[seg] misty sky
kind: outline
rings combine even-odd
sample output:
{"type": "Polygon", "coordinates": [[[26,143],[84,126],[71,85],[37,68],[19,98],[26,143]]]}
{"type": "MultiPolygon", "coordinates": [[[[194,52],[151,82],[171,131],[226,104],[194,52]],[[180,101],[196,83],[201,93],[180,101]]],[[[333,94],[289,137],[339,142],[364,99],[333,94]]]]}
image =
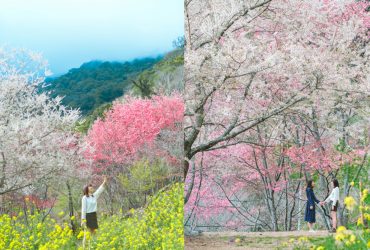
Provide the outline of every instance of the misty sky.
{"type": "Polygon", "coordinates": [[[66,73],[70,68],[78,67],[84,62],[97,59],[102,60],[117,60],[122,61],[140,57],[157,55],[172,49],[172,41],[183,34],[183,0],[0,0],[0,46],[16,47],[25,48],[42,53],[49,62],[51,70],[56,74],[66,73]]]}

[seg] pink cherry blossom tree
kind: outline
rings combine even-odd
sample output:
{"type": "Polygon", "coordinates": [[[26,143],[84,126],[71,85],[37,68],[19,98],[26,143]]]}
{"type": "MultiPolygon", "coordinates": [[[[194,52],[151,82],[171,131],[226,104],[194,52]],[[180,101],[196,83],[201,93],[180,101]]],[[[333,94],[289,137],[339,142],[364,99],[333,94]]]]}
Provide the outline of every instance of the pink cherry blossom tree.
{"type": "Polygon", "coordinates": [[[94,123],[87,136],[87,140],[91,148],[86,152],[86,156],[94,161],[96,165],[96,171],[101,171],[109,167],[126,165],[131,162],[143,153],[143,149],[151,150],[155,154],[166,154],[162,148],[154,147],[159,136],[166,131],[179,131],[179,125],[182,121],[184,106],[183,102],[180,96],[174,96],[170,97],[162,96],[156,96],[151,99],[138,99],[131,97],[127,97],[123,103],[115,103],[110,111],[108,111],[104,119],[99,119],[94,123]]]}
{"type": "MultiPolygon", "coordinates": [[[[136,171],[137,163],[144,159],[148,163],[149,171],[149,175],[152,177],[157,169],[151,169],[151,166],[158,166],[158,160],[160,160],[166,173],[161,180],[151,179],[147,181],[154,182],[161,182],[157,185],[161,186],[173,180],[180,180],[179,172],[181,172],[181,167],[179,167],[179,162],[182,158],[182,125],[184,109],[184,104],[180,95],[175,94],[171,96],[155,96],[150,99],[142,99],[129,96],[125,96],[122,102],[115,102],[111,110],[106,113],[104,119],[99,119],[95,121],[92,127],[88,132],[86,139],[89,146],[85,153],[85,157],[93,162],[93,171],[96,175],[104,173],[113,177],[110,182],[110,188],[108,191],[111,206],[114,200],[120,200],[125,199],[133,206],[139,205],[141,201],[132,201],[138,194],[129,194],[130,191],[123,188],[121,181],[121,176],[127,180],[131,178],[130,175],[131,171],[136,171]]],[[[114,211],[113,206],[110,211],[114,211]]]]}

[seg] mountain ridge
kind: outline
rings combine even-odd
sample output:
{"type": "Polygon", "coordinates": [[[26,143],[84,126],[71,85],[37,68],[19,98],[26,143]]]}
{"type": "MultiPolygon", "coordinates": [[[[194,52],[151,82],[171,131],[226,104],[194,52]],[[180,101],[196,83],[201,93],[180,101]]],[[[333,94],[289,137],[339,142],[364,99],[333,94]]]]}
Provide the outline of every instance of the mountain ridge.
{"type": "Polygon", "coordinates": [[[63,75],[56,77],[50,77],[45,80],[46,86],[40,90],[50,92],[51,97],[64,96],[63,104],[72,108],[80,108],[82,115],[88,115],[96,108],[105,103],[110,102],[121,96],[131,88],[131,79],[133,79],[143,71],[151,68],[163,58],[163,56],[158,56],[154,58],[150,57],[140,58],[129,61],[112,61],[94,60],[84,63],[78,68],[73,68],[63,75]]]}

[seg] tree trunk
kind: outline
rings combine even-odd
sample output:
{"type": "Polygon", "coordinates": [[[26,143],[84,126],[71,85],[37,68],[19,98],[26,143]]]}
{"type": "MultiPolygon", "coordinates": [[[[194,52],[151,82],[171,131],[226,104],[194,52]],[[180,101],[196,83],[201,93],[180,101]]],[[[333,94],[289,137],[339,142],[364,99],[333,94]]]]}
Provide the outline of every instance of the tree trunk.
{"type": "MultiPolygon", "coordinates": [[[[340,224],[347,227],[348,217],[348,213],[345,213],[345,209],[344,204],[343,206],[339,206],[338,210],[338,220],[340,224]]],[[[344,180],[344,195],[343,199],[347,196],[349,195],[349,167],[347,166],[346,168],[344,180]]]]}
{"type": "Polygon", "coordinates": [[[185,182],[186,178],[189,168],[189,162],[186,160],[184,160],[183,163],[184,173],[183,171],[184,176],[183,177],[185,182]]]}
{"type": "MultiPolygon", "coordinates": [[[[285,231],[289,231],[289,224],[290,220],[289,215],[289,205],[288,188],[288,182],[286,182],[285,187],[286,190],[285,195],[285,231]]],[[[286,175],[286,171],[284,171],[284,177],[285,181],[287,180],[286,175]]]]}
{"type": "Polygon", "coordinates": [[[74,216],[73,201],[71,189],[71,187],[69,183],[69,182],[68,180],[66,184],[67,186],[68,192],[69,208],[69,214],[71,227],[73,232],[77,231],[76,230],[76,226],[74,222],[74,220],[72,220],[72,216],[74,216]]]}
{"type": "Polygon", "coordinates": [[[194,184],[195,178],[195,163],[193,162],[191,162],[191,168],[192,166],[191,170],[192,174],[191,172],[191,178],[189,186],[184,198],[184,203],[185,205],[188,201],[192,192],[194,184]]]}
{"type": "MultiPolygon", "coordinates": [[[[344,145],[344,149],[348,144],[348,134],[346,130],[346,125],[348,122],[349,118],[347,114],[341,110],[341,114],[340,112],[342,123],[342,128],[341,126],[342,134],[342,141],[344,145]]],[[[348,221],[348,213],[345,213],[345,209],[344,204],[343,206],[339,206],[338,217],[339,224],[347,227],[348,221]]],[[[344,183],[344,196],[343,198],[349,195],[349,181],[350,175],[349,170],[350,172],[349,166],[346,166],[345,172],[344,183]]]]}
{"type": "Polygon", "coordinates": [[[298,207],[298,212],[299,210],[298,217],[298,223],[297,228],[299,232],[301,229],[301,205],[302,193],[302,189],[303,188],[299,187],[299,192],[298,207]]]}

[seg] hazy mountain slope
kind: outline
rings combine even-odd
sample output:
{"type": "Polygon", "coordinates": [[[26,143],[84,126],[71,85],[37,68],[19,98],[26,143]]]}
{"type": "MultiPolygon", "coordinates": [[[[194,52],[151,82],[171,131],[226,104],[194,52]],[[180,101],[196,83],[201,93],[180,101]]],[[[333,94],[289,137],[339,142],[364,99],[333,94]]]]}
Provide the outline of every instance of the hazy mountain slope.
{"type": "Polygon", "coordinates": [[[68,73],[56,78],[46,80],[48,86],[41,91],[50,91],[52,97],[60,96],[64,96],[63,103],[68,106],[74,108],[79,108],[83,115],[88,115],[95,109],[105,103],[108,103],[121,96],[131,88],[131,80],[144,71],[151,68],[156,63],[158,62],[163,58],[160,57],[156,58],[149,58],[139,59],[129,62],[119,63],[121,62],[110,62],[92,61],[84,64],[79,68],[71,69],[68,73]]]}

